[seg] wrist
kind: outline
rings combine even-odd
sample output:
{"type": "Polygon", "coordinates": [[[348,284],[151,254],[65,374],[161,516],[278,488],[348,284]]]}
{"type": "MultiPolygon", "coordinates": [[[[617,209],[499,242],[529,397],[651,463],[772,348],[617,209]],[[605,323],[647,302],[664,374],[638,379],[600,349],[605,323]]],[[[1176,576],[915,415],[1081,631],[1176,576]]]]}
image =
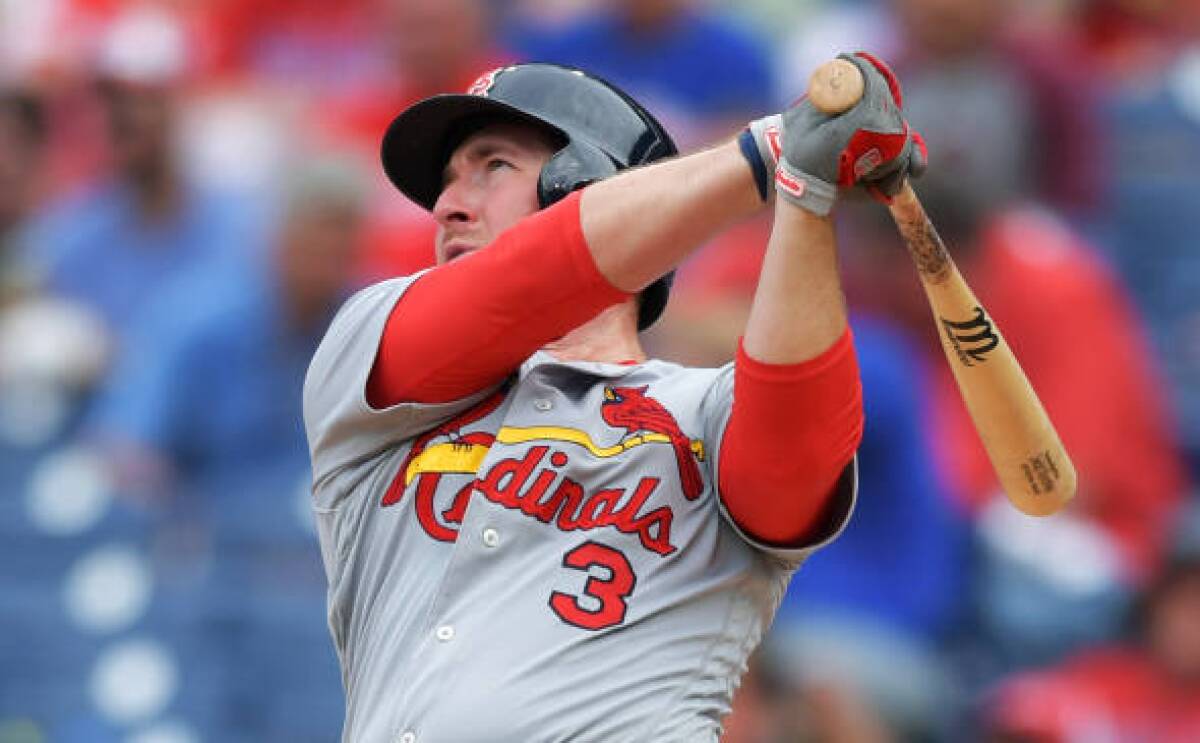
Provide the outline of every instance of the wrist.
{"type": "Polygon", "coordinates": [[[838,194],[837,186],[795,168],[784,158],[780,162],[775,174],[775,187],[780,199],[784,200],[818,217],[828,217],[838,194]]]}
{"type": "Polygon", "coordinates": [[[739,148],[754,174],[760,197],[764,202],[769,200],[773,192],[776,171],[781,149],[782,117],[777,114],[750,122],[738,138],[739,148]]]}
{"type": "Polygon", "coordinates": [[[772,192],[774,179],[755,141],[754,136],[750,129],[746,128],[738,135],[737,142],[741,155],[747,162],[754,180],[760,199],[764,202],[768,201],[772,192]]]}

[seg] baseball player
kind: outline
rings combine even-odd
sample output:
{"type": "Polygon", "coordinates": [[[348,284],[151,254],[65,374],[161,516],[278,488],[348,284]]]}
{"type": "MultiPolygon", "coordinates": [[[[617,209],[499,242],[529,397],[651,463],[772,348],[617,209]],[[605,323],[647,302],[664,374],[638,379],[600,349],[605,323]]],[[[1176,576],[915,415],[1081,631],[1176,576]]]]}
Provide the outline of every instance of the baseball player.
{"type": "Polygon", "coordinates": [[[901,116],[899,86],[884,64],[859,53],[846,56],[867,78],[863,102],[840,116],[824,116],[804,100],[784,113],[751,123],[737,139],[682,158],[653,116],[620,90],[581,71],[545,64],[511,65],[483,76],[463,95],[435,95],[397,116],[382,142],[383,167],[396,186],[437,220],[437,268],[367,287],[344,304],[312,361],[303,392],[320,541],[329,582],[329,620],[347,692],[346,741],[456,743],[479,741],[716,741],[732,694],[796,567],[844,526],[856,496],[853,458],[863,426],[858,373],[838,277],[830,210],[841,191],[865,186],[885,197],[924,162],[922,150],[901,116]],[[665,308],[672,267],[702,242],[735,221],[773,203],[775,221],[752,310],[735,362],[721,369],[693,369],[646,358],[637,337],[665,308]]]}

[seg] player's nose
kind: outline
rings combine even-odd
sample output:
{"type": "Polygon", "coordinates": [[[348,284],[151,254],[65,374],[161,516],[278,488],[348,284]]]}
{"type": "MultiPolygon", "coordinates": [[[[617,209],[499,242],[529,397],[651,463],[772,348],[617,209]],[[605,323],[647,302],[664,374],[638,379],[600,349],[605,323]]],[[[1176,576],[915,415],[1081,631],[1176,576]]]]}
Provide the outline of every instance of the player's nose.
{"type": "Polygon", "coordinates": [[[475,221],[477,217],[476,199],[469,184],[468,179],[456,179],[445,185],[434,205],[432,214],[437,222],[444,227],[457,223],[467,223],[475,221]]]}

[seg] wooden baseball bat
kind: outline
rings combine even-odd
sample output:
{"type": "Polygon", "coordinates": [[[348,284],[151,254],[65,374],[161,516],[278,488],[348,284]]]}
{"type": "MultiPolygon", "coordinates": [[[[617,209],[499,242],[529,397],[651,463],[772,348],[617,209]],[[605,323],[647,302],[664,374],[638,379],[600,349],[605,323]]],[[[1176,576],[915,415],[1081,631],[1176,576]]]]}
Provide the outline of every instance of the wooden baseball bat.
{"type": "MultiPolygon", "coordinates": [[[[944,352],[968,411],[1008,499],[1017,508],[1028,515],[1045,516],[1060,510],[1076,493],[1076,471],[1054,427],[1008,343],[960,273],[913,190],[907,182],[889,207],[915,265],[935,319],[944,352]]],[[[809,80],[809,97],[815,107],[830,115],[841,113],[856,104],[862,95],[864,82],[859,68],[844,60],[833,60],[820,66],[809,80]]]]}

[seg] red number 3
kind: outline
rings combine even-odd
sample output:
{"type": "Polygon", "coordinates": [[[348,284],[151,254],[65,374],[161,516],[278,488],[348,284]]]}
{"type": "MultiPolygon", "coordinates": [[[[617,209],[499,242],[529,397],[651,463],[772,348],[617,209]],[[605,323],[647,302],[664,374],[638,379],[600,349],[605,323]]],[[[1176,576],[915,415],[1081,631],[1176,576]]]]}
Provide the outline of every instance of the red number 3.
{"type": "Polygon", "coordinates": [[[636,577],[630,563],[623,553],[614,548],[595,542],[589,541],[566,553],[563,559],[563,566],[586,571],[597,566],[607,569],[609,576],[603,579],[590,574],[582,593],[598,602],[598,608],[589,609],[580,603],[580,597],[558,591],[552,592],[549,602],[551,609],[565,622],[589,630],[599,630],[622,623],[625,618],[627,606],[626,600],[632,592],[636,583],[636,577]]]}

